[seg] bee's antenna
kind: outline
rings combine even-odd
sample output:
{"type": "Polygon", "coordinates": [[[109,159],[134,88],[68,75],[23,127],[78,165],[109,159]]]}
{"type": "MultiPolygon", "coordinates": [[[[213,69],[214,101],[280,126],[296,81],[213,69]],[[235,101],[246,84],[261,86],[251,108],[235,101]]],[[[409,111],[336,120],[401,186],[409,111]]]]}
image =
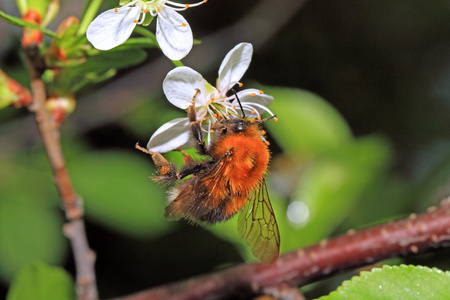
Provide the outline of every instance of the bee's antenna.
{"type": "Polygon", "coordinates": [[[242,112],[242,117],[245,118],[245,115],[244,110],[241,103],[239,98],[238,97],[237,92],[233,89],[231,89],[231,90],[234,94],[237,101],[238,102],[242,112]]]}

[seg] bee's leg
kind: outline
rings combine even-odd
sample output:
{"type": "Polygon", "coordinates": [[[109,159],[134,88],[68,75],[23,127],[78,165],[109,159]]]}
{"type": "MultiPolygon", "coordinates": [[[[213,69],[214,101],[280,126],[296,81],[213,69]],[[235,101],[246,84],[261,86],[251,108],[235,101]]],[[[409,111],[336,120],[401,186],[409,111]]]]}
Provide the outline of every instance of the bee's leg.
{"type": "Polygon", "coordinates": [[[167,160],[163,155],[157,152],[150,151],[136,144],[135,148],[145,153],[150,154],[154,163],[158,169],[159,175],[154,176],[153,179],[156,181],[164,183],[171,183],[179,179],[178,178],[175,165],[167,160]]]}
{"type": "Polygon", "coordinates": [[[206,155],[207,151],[203,138],[202,134],[201,125],[197,120],[196,110],[194,100],[198,92],[194,95],[192,103],[188,108],[188,116],[190,123],[190,131],[192,136],[195,140],[197,142],[196,144],[196,148],[199,152],[202,155],[206,155]]]}
{"type": "Polygon", "coordinates": [[[200,164],[195,161],[191,156],[184,151],[180,149],[176,149],[181,153],[182,153],[184,157],[183,160],[184,166],[182,170],[177,174],[178,179],[182,179],[187,176],[193,174],[194,174],[202,170],[207,168],[209,166],[205,163],[206,164],[200,164]]]}

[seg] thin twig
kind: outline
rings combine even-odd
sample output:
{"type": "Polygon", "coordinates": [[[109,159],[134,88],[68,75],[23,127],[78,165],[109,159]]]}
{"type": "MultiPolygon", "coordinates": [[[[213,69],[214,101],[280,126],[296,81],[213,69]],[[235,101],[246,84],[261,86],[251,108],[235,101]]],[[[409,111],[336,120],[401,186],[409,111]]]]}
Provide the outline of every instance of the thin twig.
{"type": "Polygon", "coordinates": [[[95,255],[88,245],[83,220],[82,218],[83,214],[82,201],[76,194],[73,188],[66,166],[63,154],[61,149],[59,129],[57,125],[53,122],[45,106],[46,95],[45,86],[39,75],[41,73],[36,68],[35,61],[38,61],[25,49],[27,54],[31,78],[32,103],[29,108],[34,114],[54,175],[54,180],[62,201],[68,222],[64,228],[64,232],[71,242],[72,248],[75,258],[77,273],[77,287],[78,299],[83,300],[93,300],[98,298],[94,268],[95,255]]]}
{"type": "Polygon", "coordinates": [[[242,265],[207,275],[159,287],[128,296],[115,299],[118,300],[169,299],[183,300],[208,298],[213,299],[228,298],[236,295],[247,296],[266,293],[272,289],[284,286],[300,286],[326,277],[337,272],[367,265],[388,258],[413,254],[432,250],[436,248],[450,245],[450,197],[442,202],[440,206],[429,208],[426,213],[418,215],[413,214],[404,219],[387,223],[359,231],[349,231],[346,235],[323,241],[316,245],[285,254],[280,256],[276,263],[269,265],[258,263],[242,265]]]}

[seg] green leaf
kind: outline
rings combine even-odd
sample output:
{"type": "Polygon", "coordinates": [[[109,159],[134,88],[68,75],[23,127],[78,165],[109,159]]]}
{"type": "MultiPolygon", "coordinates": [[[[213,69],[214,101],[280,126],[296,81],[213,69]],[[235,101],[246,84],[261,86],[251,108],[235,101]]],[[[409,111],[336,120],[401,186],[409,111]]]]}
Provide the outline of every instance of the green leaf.
{"type": "Polygon", "coordinates": [[[7,300],[45,300],[49,299],[68,300],[75,299],[75,293],[74,284],[71,277],[64,269],[50,266],[38,261],[36,261],[23,268],[15,278],[8,293],[7,300]]]}
{"type": "Polygon", "coordinates": [[[0,161],[0,188],[1,192],[0,203],[0,277],[9,280],[24,266],[34,260],[40,260],[52,264],[59,264],[63,258],[67,248],[67,242],[62,233],[63,219],[59,206],[58,196],[51,181],[51,173],[47,167],[35,166],[35,157],[28,155],[26,167],[21,166],[22,158],[16,161],[11,159],[0,161]]]}
{"type": "Polygon", "coordinates": [[[299,178],[297,188],[291,196],[291,202],[288,208],[288,214],[291,218],[285,219],[289,224],[280,224],[280,228],[283,232],[285,239],[283,249],[290,250],[317,242],[324,238],[328,237],[352,210],[367,190],[371,189],[379,177],[383,175],[390,157],[390,149],[383,140],[372,137],[367,137],[356,142],[345,144],[334,154],[317,158],[310,163],[299,178]],[[296,221],[296,213],[306,214],[303,219],[296,221]]]}
{"type": "Polygon", "coordinates": [[[38,30],[47,35],[56,39],[60,39],[59,38],[56,33],[53,32],[49,30],[43,28],[39,26],[28,22],[16,17],[7,14],[1,11],[0,12],[0,18],[1,18],[11,24],[22,27],[27,27],[32,28],[38,30]]]}
{"type": "Polygon", "coordinates": [[[276,123],[269,121],[264,124],[270,129],[271,134],[284,149],[297,153],[301,153],[306,155],[314,153],[325,153],[339,148],[341,144],[350,141],[352,137],[349,127],[344,120],[335,109],[324,100],[318,96],[309,92],[298,89],[266,87],[264,89],[266,94],[272,95],[275,99],[270,106],[271,111],[278,116],[278,122],[276,123]]]}
{"type": "Polygon", "coordinates": [[[360,276],[354,277],[349,281],[345,281],[338,289],[329,295],[318,298],[321,300],[383,299],[405,299],[412,300],[417,299],[424,300],[428,299],[439,300],[449,299],[450,293],[450,272],[444,272],[435,268],[431,269],[426,267],[401,265],[399,266],[385,266],[382,268],[376,268],[369,272],[365,271],[361,272],[360,276]]]}
{"type": "Polygon", "coordinates": [[[149,176],[155,171],[151,168],[152,164],[150,157],[136,151],[135,155],[119,152],[103,152],[92,154],[88,154],[71,161],[69,168],[75,187],[84,200],[87,217],[91,218],[108,227],[123,233],[139,237],[154,237],[167,231],[172,224],[164,219],[164,211],[166,200],[164,189],[152,182],[149,176]]]}

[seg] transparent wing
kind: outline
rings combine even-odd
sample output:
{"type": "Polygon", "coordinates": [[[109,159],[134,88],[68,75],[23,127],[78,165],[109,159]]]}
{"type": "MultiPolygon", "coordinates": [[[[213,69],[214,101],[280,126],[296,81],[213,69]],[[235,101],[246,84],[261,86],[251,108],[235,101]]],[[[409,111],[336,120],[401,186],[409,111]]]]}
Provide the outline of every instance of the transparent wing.
{"type": "Polygon", "coordinates": [[[255,191],[253,195],[244,208],[240,213],[238,221],[238,232],[242,239],[246,241],[254,255],[263,262],[269,264],[275,262],[279,255],[280,236],[275,216],[270,201],[265,180],[263,179],[260,185],[255,191]]]}

